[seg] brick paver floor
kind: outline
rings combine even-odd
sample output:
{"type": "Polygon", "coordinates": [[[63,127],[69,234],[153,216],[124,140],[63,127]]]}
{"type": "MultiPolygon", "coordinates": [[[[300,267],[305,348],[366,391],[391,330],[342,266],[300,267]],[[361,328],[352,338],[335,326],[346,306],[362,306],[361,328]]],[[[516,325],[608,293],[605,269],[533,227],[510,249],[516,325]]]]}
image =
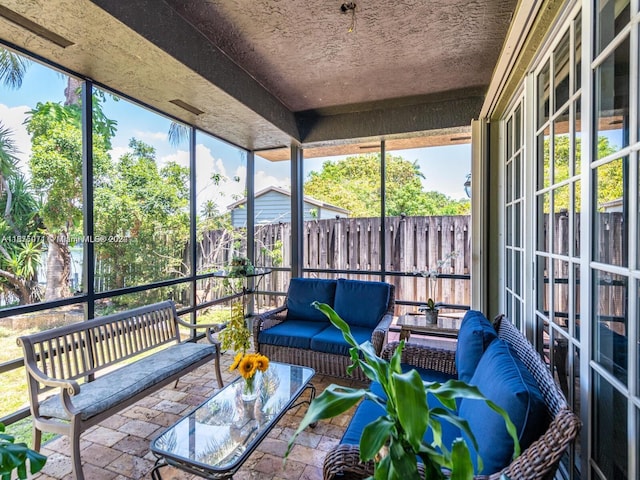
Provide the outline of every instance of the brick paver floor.
{"type": "MultiPolygon", "coordinates": [[[[125,480],[150,479],[150,472],[156,459],[150,451],[150,442],[162,431],[209,397],[218,389],[212,366],[204,366],[182,377],[175,389],[171,385],[153,394],[86,431],[81,437],[81,456],[86,480],[125,480]]],[[[284,454],[288,442],[306,412],[307,406],[303,405],[288,412],[253,453],[234,477],[235,480],[257,479],[264,480],[322,480],[322,465],[326,453],[338,443],[353,412],[349,412],[333,419],[319,422],[314,429],[309,428],[298,437],[287,461],[283,467],[284,454]]],[[[40,480],[65,479],[71,478],[71,465],[68,437],[59,437],[47,443],[41,450],[49,458],[43,470],[32,478],[40,480]]],[[[316,375],[312,381],[319,393],[331,383],[354,386],[361,386],[357,382],[316,375]]],[[[171,467],[165,467],[160,471],[164,480],[187,480],[199,478],[171,467]]],[[[223,380],[225,385],[236,377],[238,373],[228,371],[233,357],[232,352],[226,352],[222,357],[223,380]]],[[[301,398],[309,398],[307,390],[301,398]]]]}

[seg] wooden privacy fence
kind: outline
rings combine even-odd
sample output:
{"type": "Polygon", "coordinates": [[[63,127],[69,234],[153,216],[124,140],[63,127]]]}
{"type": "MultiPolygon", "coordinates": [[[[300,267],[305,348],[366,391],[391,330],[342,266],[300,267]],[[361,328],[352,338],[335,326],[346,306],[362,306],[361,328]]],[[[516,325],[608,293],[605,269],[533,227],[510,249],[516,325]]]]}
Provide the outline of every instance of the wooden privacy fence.
{"type": "MultiPolygon", "coordinates": [[[[625,220],[623,212],[596,212],[594,226],[593,259],[601,263],[621,266],[628,264],[628,224],[625,220]]],[[[556,322],[564,324],[569,314],[570,278],[570,270],[574,268],[573,279],[575,294],[574,302],[577,316],[580,303],[579,290],[581,280],[579,264],[557,259],[551,263],[547,262],[544,267],[544,282],[542,294],[543,310],[547,312],[550,310],[550,296],[552,287],[554,291],[553,317],[556,322]],[[554,271],[548,270],[551,264],[554,271]]],[[[593,309],[603,321],[623,322],[626,317],[628,289],[628,282],[625,276],[599,271],[593,281],[595,287],[593,291],[593,309]]],[[[580,257],[580,212],[573,215],[573,229],[571,228],[569,215],[566,211],[553,214],[553,226],[549,226],[550,214],[545,214],[539,246],[542,251],[573,257],[580,257]]]]}
{"type": "MultiPolygon", "coordinates": [[[[388,273],[396,273],[401,276],[388,275],[387,280],[396,285],[396,299],[423,302],[427,299],[427,279],[413,272],[436,267],[439,260],[455,251],[457,255],[440,268],[439,273],[453,275],[470,275],[470,216],[423,216],[418,217],[389,217],[384,219],[385,269],[388,273]]],[[[381,259],[381,218],[347,218],[307,221],[304,225],[304,268],[312,271],[311,275],[330,276],[313,270],[341,271],[338,277],[379,280],[379,275],[369,275],[368,271],[378,272],[382,270],[381,259]],[[350,274],[342,271],[355,272],[350,274]]],[[[275,223],[256,227],[256,265],[267,267],[287,267],[290,256],[290,223],[275,223]]],[[[241,242],[234,242],[227,231],[211,231],[206,233],[199,249],[198,265],[226,265],[233,255],[247,250],[241,242]]],[[[441,278],[436,281],[435,301],[464,305],[470,305],[470,283],[468,279],[441,278]]],[[[273,272],[262,280],[260,290],[286,292],[290,274],[282,272],[273,272]]]]}
{"type": "MultiPolygon", "coordinates": [[[[311,275],[321,277],[338,277],[378,280],[380,275],[367,273],[382,271],[380,231],[384,231],[385,259],[384,270],[388,273],[387,280],[395,284],[398,300],[424,302],[428,296],[427,288],[428,280],[414,272],[436,268],[439,260],[454,252],[457,256],[446,261],[438,273],[442,275],[452,275],[457,278],[438,278],[433,296],[436,301],[459,305],[470,305],[470,281],[471,253],[470,216],[385,217],[383,226],[381,218],[344,218],[306,221],[303,228],[304,267],[311,275]]],[[[243,229],[206,231],[198,242],[196,265],[197,273],[205,273],[229,264],[234,255],[246,255],[246,233],[243,229]]],[[[595,224],[594,258],[600,262],[615,265],[626,265],[628,229],[622,212],[599,212],[595,224]]],[[[550,253],[580,257],[580,216],[576,213],[572,222],[565,211],[545,218],[535,247],[550,253]]],[[[257,225],[255,232],[256,246],[256,266],[288,268],[291,252],[291,223],[257,225]]],[[[624,317],[627,287],[623,277],[602,274],[599,280],[597,308],[602,316],[624,317]]],[[[553,272],[545,271],[544,309],[549,310],[549,288],[555,288],[555,311],[559,313],[568,311],[568,271],[571,263],[557,260],[553,272]]],[[[277,270],[262,279],[258,289],[269,292],[286,292],[291,273],[277,270]]],[[[103,291],[114,287],[102,282],[113,276],[110,261],[103,261],[96,269],[97,291],[103,291]]],[[[225,294],[219,281],[211,281],[206,299],[220,298],[225,294]]],[[[277,298],[266,294],[259,299],[260,305],[267,306],[279,303],[277,298]]],[[[120,273],[125,279],[125,286],[136,280],[135,272],[128,270],[120,273]]],[[[519,236],[513,239],[514,246],[520,247],[524,239],[519,236]]],[[[167,266],[165,261],[156,266],[159,272],[167,266]]],[[[189,263],[185,253],[184,266],[189,263]]]]}

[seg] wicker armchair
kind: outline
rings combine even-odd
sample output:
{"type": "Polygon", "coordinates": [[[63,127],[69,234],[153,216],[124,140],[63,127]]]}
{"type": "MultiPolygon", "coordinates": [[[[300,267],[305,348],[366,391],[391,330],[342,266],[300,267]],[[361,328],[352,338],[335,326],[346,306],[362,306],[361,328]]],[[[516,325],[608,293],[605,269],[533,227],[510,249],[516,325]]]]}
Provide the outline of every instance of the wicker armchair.
{"type": "MultiPolygon", "coordinates": [[[[510,479],[527,480],[553,479],[561,458],[568,447],[578,435],[581,424],[579,419],[568,407],[564,396],[555,382],[549,370],[533,347],[511,323],[500,316],[494,321],[499,337],[508,342],[532,374],[538,384],[552,420],[544,434],[534,442],[504,469],[489,476],[476,476],[475,478],[497,480],[504,474],[510,479]]],[[[374,467],[373,462],[360,462],[358,445],[340,444],[325,457],[324,466],[324,480],[332,480],[363,479],[373,475],[374,467]]],[[[420,367],[455,374],[455,352],[428,348],[427,346],[407,344],[403,353],[403,362],[420,367]]],[[[395,342],[386,346],[382,354],[383,358],[389,359],[399,343],[395,342]]]]}
{"type": "MultiPolygon", "coordinates": [[[[335,354],[304,348],[298,348],[264,343],[260,343],[260,332],[286,321],[288,312],[287,307],[288,295],[283,305],[276,309],[266,312],[255,319],[253,325],[253,332],[254,346],[257,351],[267,356],[272,360],[298,365],[308,366],[314,369],[315,373],[344,378],[351,378],[363,381],[369,381],[360,369],[354,370],[351,376],[347,375],[347,368],[353,363],[348,355],[335,354]]],[[[372,332],[370,340],[379,355],[387,341],[387,334],[392,321],[395,305],[395,287],[389,283],[389,296],[386,307],[386,311],[372,332]]],[[[327,325],[331,324],[327,320],[327,325]]]]}

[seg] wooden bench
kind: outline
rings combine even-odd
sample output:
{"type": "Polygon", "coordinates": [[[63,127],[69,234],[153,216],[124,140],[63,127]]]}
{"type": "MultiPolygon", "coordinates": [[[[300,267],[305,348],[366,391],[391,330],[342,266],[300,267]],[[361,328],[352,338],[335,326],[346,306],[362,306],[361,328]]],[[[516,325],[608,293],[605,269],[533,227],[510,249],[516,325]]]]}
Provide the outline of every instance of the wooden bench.
{"type": "Polygon", "coordinates": [[[181,320],[171,300],[20,337],[18,343],[23,349],[33,423],[34,450],[40,450],[42,431],[68,435],[71,442],[71,454],[74,477],[78,480],[84,479],[80,456],[80,435],[83,431],[155,391],[178,379],[183,375],[209,362],[214,362],[219,388],[223,386],[220,369],[220,350],[218,342],[211,337],[217,325],[192,325],[181,320]],[[206,329],[209,343],[180,342],[179,326],[191,329],[206,329]],[[130,360],[145,352],[151,352],[142,358],[130,360]],[[57,393],[47,397],[41,395],[48,391],[57,393]],[[150,351],[172,343],[174,344],[154,352],[150,351]]]}

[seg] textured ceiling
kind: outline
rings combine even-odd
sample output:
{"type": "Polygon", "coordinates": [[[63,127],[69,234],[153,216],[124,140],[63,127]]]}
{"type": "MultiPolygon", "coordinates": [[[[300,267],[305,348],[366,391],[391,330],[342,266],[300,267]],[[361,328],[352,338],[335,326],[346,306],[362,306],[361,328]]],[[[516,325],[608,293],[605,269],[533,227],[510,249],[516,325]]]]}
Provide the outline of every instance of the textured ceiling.
{"type": "Polygon", "coordinates": [[[357,0],[354,12],[341,13],[342,1],[333,0],[165,0],[170,6],[293,111],[299,111],[415,96],[488,85],[510,21],[515,2],[511,0],[398,0],[357,0]]]}
{"type": "Polygon", "coordinates": [[[516,0],[356,0],[355,15],[340,12],[340,0],[0,0],[0,39],[42,57],[100,85],[104,85],[245,148],[260,150],[290,145],[292,141],[310,148],[415,136],[433,139],[467,131],[471,120],[477,116],[507,32],[516,0]],[[42,28],[71,42],[62,47],[42,37],[42,28]],[[182,101],[203,113],[196,114],[177,106],[172,100],[182,101]]]}

